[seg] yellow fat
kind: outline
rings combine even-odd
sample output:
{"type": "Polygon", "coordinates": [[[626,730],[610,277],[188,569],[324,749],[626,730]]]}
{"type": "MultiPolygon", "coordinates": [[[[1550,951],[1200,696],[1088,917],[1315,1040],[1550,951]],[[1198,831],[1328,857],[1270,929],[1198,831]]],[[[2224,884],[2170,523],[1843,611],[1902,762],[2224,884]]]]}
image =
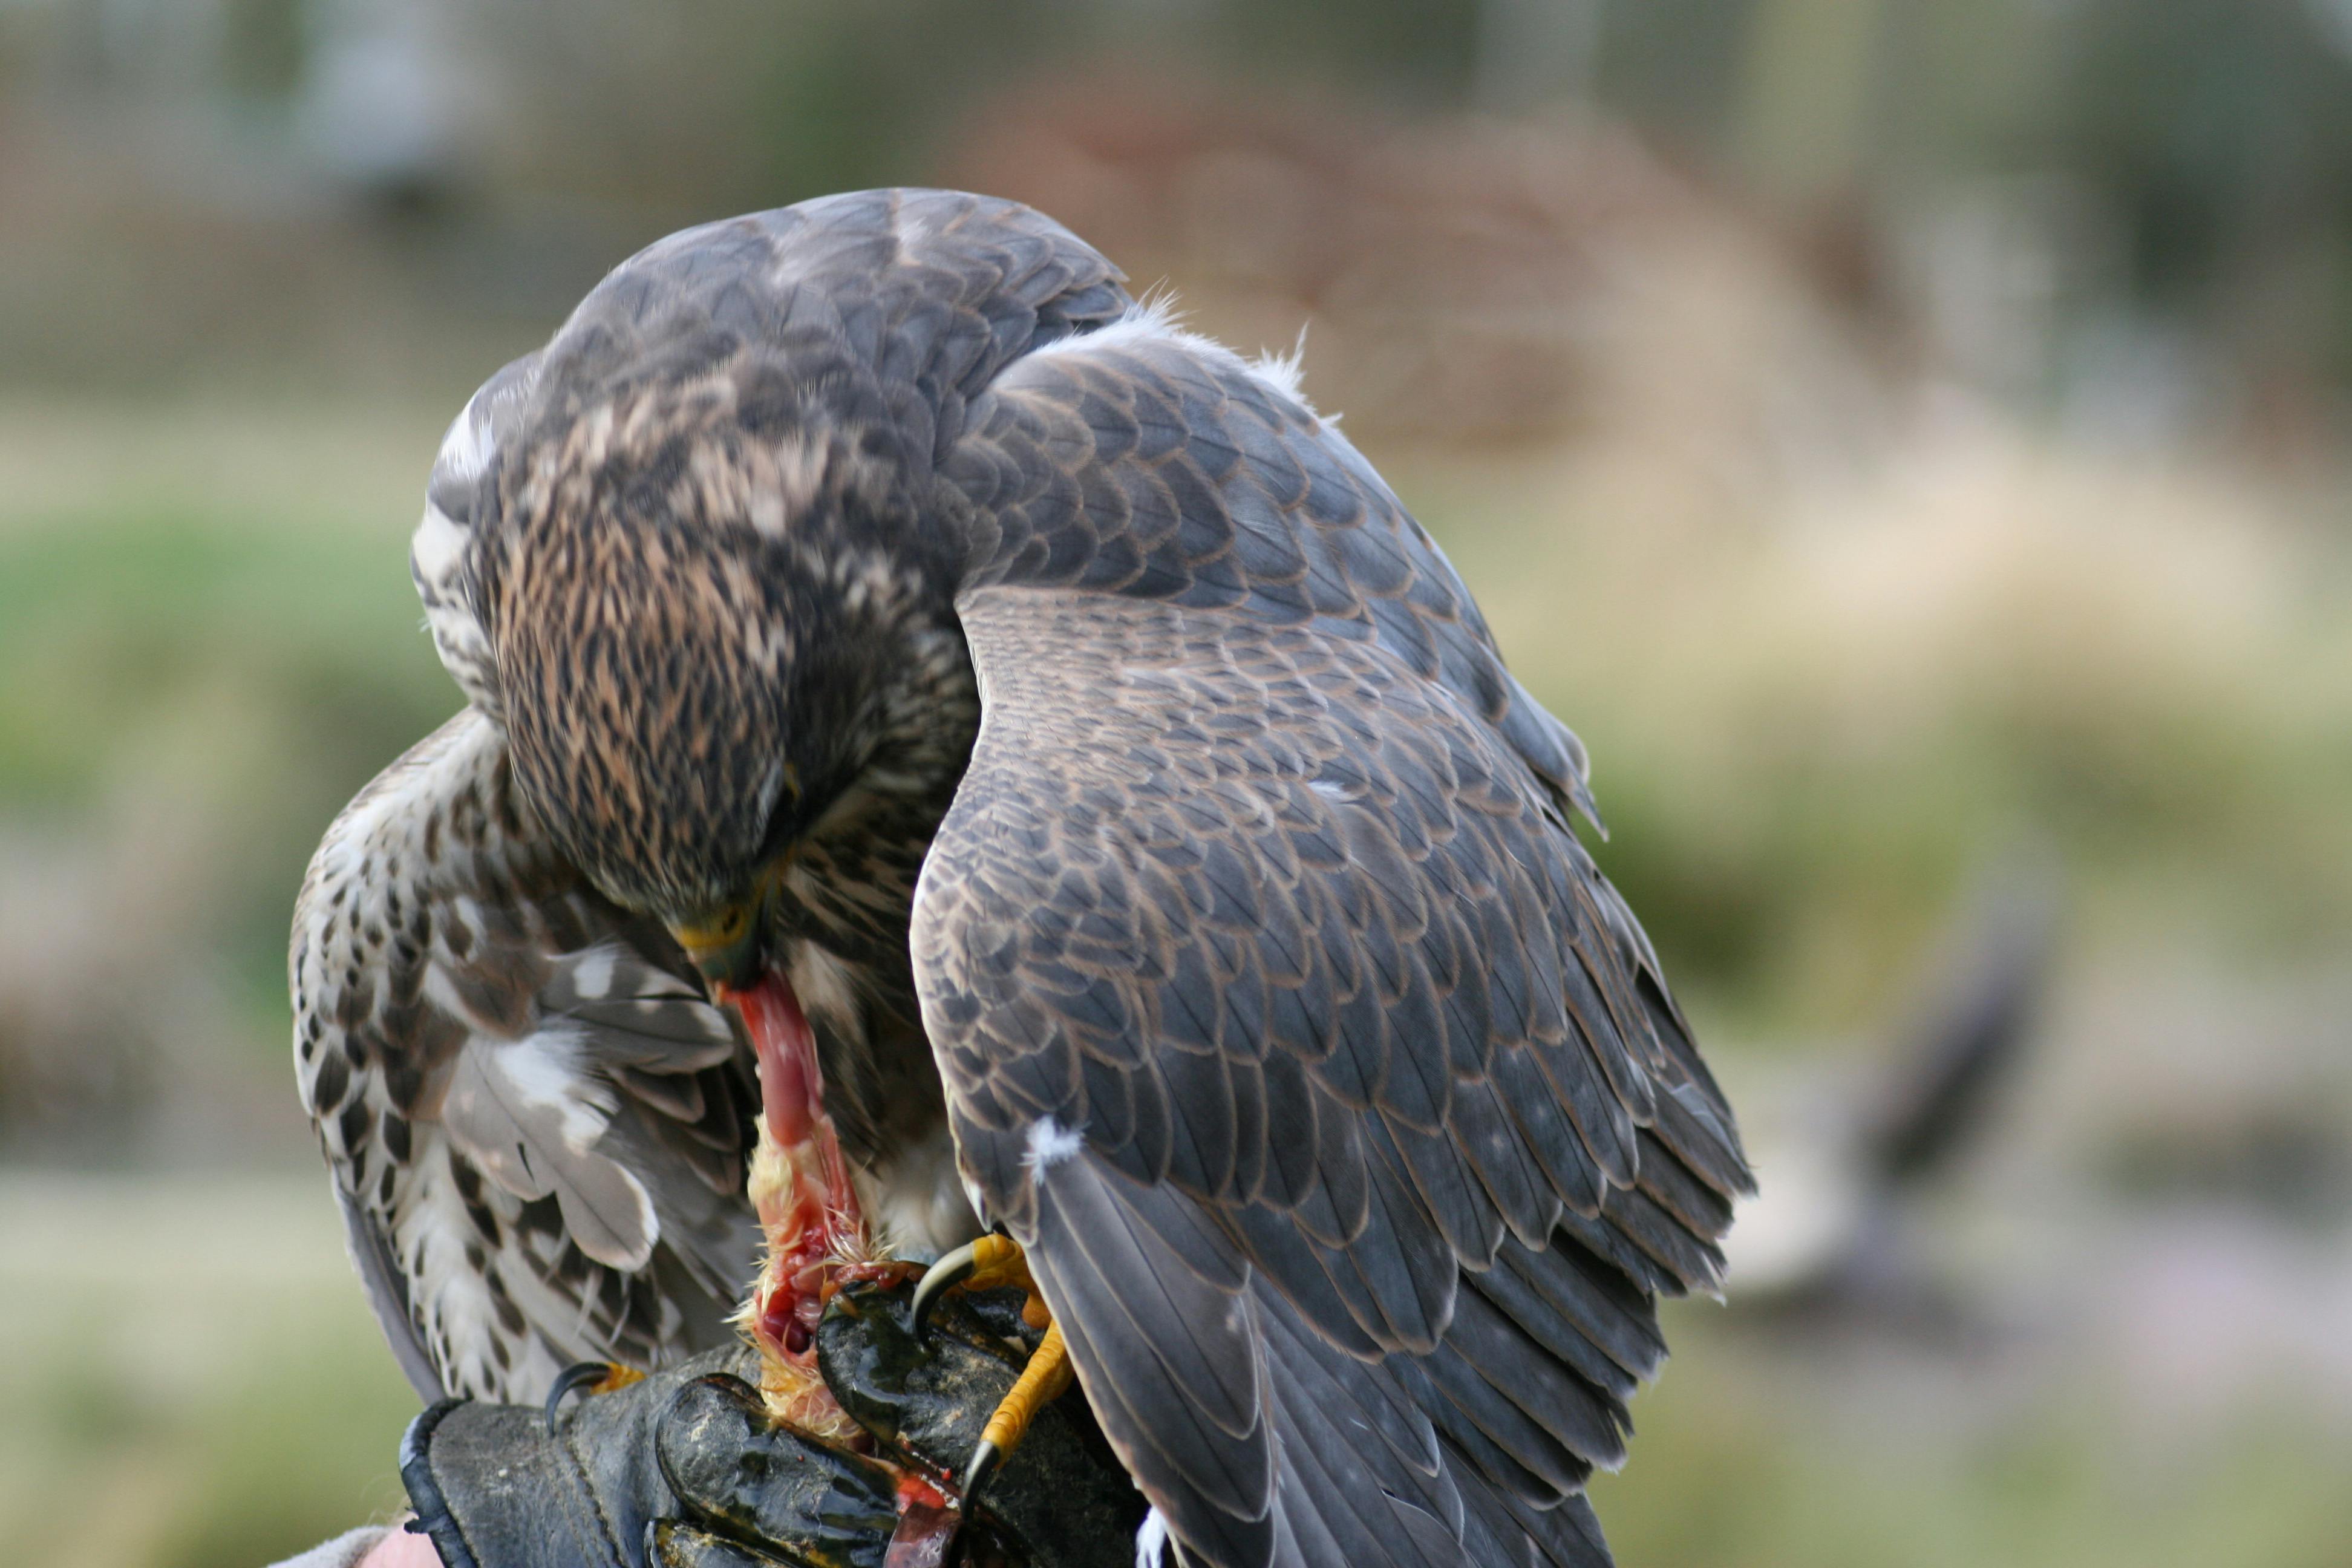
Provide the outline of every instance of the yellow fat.
{"type": "Polygon", "coordinates": [[[758,1134],[746,1186],[747,1194],[763,1222],[789,1198],[792,1180],[791,1165],[781,1147],[776,1144],[763,1117],[758,1120],[758,1134]]]}

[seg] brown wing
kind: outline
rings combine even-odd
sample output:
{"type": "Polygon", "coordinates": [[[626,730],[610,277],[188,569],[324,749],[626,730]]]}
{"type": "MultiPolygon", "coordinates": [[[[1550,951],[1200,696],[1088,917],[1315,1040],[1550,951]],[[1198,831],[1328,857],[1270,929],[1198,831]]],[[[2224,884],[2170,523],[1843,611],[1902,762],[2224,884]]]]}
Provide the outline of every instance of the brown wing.
{"type": "Polygon", "coordinates": [[[963,1162],[990,1216],[1022,1238],[1106,1429],[1192,1559],[1219,1564],[1605,1561],[1580,1484],[1622,1457],[1627,1397],[1662,1356],[1653,1298],[1715,1283],[1732,1198],[1749,1184],[1727,1105],[1699,1061],[1638,927],[1567,826],[1585,795],[1580,749],[1507,675],[1461,581],[1357,454],[1273,378],[1147,319],[1027,357],[1006,373],[943,470],[975,520],[974,573],[959,604],[985,702],[980,744],[923,874],[912,944],[963,1162]]]}
{"type": "Polygon", "coordinates": [[[419,1393],[534,1401],[561,1367],[591,1357],[652,1368],[719,1342],[758,1243],[742,1182],[756,1097],[747,1056],[726,1015],[709,1005],[667,935],[605,902],[545,847],[510,784],[504,745],[491,722],[468,708],[392,765],[338,817],[315,857],[297,907],[290,963],[298,1075],[331,1169],[357,1263],[386,1333],[419,1393]]]}

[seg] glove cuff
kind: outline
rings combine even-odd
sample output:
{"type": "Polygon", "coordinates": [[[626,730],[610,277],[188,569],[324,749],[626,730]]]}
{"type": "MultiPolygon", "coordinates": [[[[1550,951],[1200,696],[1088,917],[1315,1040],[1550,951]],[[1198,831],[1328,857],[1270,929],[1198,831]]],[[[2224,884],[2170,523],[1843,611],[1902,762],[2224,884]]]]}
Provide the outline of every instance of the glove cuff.
{"type": "MultiPolygon", "coordinates": [[[[429,1536],[448,1568],[534,1568],[541,1564],[578,1564],[584,1568],[639,1568],[645,1560],[647,1525],[676,1507],[656,1463],[654,1430],[677,1389],[676,1376],[655,1379],[568,1406],[551,1431],[539,1409],[455,1399],[436,1402],[412,1421],[399,1450],[402,1478],[418,1518],[410,1527],[429,1536]]],[[[680,1371],[714,1370],[735,1357],[718,1352],[680,1371]]]]}

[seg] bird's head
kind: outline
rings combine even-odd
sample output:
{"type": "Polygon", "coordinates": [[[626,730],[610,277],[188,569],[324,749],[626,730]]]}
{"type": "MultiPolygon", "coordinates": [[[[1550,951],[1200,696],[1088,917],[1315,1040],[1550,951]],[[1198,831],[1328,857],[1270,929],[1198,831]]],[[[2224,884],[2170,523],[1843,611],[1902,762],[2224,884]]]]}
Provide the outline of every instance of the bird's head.
{"type": "Polygon", "coordinates": [[[950,618],[930,573],[912,559],[883,473],[839,437],[760,430],[723,390],[680,408],[603,410],[572,419],[510,468],[497,552],[486,574],[503,712],[518,781],[556,844],[611,899],[663,919],[712,984],[740,990],[762,973],[766,908],[803,844],[854,809],[926,724],[922,703],[908,696],[950,618]]]}

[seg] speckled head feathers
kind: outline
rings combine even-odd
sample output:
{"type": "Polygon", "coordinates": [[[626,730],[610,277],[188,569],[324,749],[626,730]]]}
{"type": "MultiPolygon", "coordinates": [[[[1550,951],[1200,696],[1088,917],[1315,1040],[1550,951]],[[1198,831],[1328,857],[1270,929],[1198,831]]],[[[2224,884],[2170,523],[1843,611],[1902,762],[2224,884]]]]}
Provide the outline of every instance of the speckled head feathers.
{"type": "MultiPolygon", "coordinates": [[[[1008,203],[945,192],[866,192],[673,235],[614,270],[542,352],[496,377],[451,432],[412,562],[444,657],[472,696],[509,731],[519,780],[558,842],[610,897],[668,915],[689,913],[741,895],[766,857],[834,800],[876,753],[924,749],[909,730],[969,731],[968,703],[911,694],[968,680],[946,599],[962,554],[954,520],[931,507],[933,458],[992,374],[1020,353],[1115,318],[1128,302],[1115,268],[1050,220],[1008,203]]],[[[969,733],[940,734],[933,749],[960,757],[969,733]]]]}
{"type": "Polygon", "coordinates": [[[762,865],[842,786],[874,743],[879,691],[908,620],[936,616],[921,570],[899,558],[907,530],[888,468],[836,431],[746,419],[744,382],[707,374],[685,384],[638,388],[520,443],[507,464],[506,526],[483,575],[517,775],[560,844],[614,898],[668,914],[694,911],[740,896],[762,865]]]}

